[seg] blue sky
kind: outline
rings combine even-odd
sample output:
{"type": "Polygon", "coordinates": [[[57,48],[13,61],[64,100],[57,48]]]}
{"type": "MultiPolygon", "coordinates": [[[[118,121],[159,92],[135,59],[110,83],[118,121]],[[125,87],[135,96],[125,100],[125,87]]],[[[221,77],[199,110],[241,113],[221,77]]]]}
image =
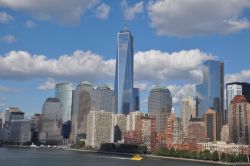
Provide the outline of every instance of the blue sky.
{"type": "Polygon", "coordinates": [[[200,82],[202,78],[201,68],[204,61],[210,59],[224,60],[225,64],[225,82],[238,81],[250,81],[250,49],[249,45],[250,41],[250,0],[194,0],[190,1],[182,0],[161,0],[141,1],[123,0],[119,1],[85,0],[42,0],[0,0],[0,105],[4,109],[9,106],[18,106],[29,115],[36,112],[41,112],[42,105],[46,98],[54,95],[54,84],[61,82],[71,82],[75,85],[82,80],[89,80],[95,85],[106,83],[113,86],[114,79],[117,32],[124,28],[124,23],[127,23],[135,38],[135,85],[141,88],[141,107],[143,112],[147,112],[147,97],[150,89],[157,84],[168,86],[172,93],[174,104],[178,113],[178,105],[181,99],[187,95],[195,96],[194,88],[195,84],[200,82]]]}

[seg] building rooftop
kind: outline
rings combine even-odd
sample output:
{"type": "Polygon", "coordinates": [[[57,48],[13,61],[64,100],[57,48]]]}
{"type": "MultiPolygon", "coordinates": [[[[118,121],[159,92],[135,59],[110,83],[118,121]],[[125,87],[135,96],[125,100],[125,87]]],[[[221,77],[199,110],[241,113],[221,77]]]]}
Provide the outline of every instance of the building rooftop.
{"type": "Polygon", "coordinates": [[[167,90],[169,89],[165,86],[155,86],[155,87],[151,89],[153,90],[167,90]]]}
{"type": "Polygon", "coordinates": [[[98,86],[97,89],[106,89],[110,90],[110,87],[106,84],[102,84],[98,86]]]}
{"type": "Polygon", "coordinates": [[[236,95],[232,100],[230,103],[232,104],[237,103],[244,102],[248,102],[248,101],[244,95],[236,95]]]}
{"type": "Polygon", "coordinates": [[[88,81],[83,81],[78,84],[82,86],[84,85],[87,86],[92,86],[92,84],[88,81]]]}
{"type": "Polygon", "coordinates": [[[47,98],[45,102],[60,102],[60,99],[56,98],[47,98]]]}

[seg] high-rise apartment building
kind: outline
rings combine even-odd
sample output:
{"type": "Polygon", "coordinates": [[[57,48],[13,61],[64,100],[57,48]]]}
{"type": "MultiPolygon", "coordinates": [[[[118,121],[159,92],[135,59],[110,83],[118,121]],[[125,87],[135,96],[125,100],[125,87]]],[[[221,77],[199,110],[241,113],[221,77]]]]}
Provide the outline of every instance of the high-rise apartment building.
{"type": "Polygon", "coordinates": [[[219,61],[211,60],[209,60],[204,63],[203,72],[203,83],[199,85],[196,86],[197,97],[196,100],[196,105],[198,117],[203,117],[205,113],[209,108],[214,108],[212,109],[216,111],[217,117],[217,139],[221,140],[220,139],[220,134],[222,126],[222,125],[226,123],[224,109],[224,63],[219,61]]]}
{"type": "Polygon", "coordinates": [[[187,135],[187,127],[188,123],[191,118],[192,117],[196,117],[195,111],[196,111],[195,107],[195,103],[193,99],[193,98],[188,96],[188,97],[183,98],[183,100],[181,102],[181,106],[180,110],[181,114],[182,124],[183,133],[186,137],[187,135]]]}
{"type": "Polygon", "coordinates": [[[71,116],[72,102],[72,85],[69,83],[60,83],[55,85],[55,98],[59,98],[62,105],[63,114],[62,115],[62,121],[63,123],[71,120],[71,116]]]}
{"type": "Polygon", "coordinates": [[[115,77],[115,113],[121,113],[126,115],[133,111],[134,111],[134,94],[133,90],[134,68],[134,44],[133,37],[131,33],[127,28],[125,25],[125,29],[119,32],[117,36],[117,40],[118,44],[117,49],[116,66],[115,77]]]}
{"type": "Polygon", "coordinates": [[[10,123],[10,124],[9,141],[17,143],[23,143],[30,142],[31,140],[31,121],[29,120],[22,119],[18,119],[16,120],[12,120],[10,123]]]}
{"type": "Polygon", "coordinates": [[[113,127],[112,124],[112,112],[108,112],[101,110],[103,111],[90,111],[88,115],[87,116],[87,130],[86,145],[90,145],[94,148],[100,148],[101,144],[104,143],[110,143],[112,140],[113,135],[112,134],[113,127]]]}
{"type": "Polygon", "coordinates": [[[250,84],[245,82],[233,82],[231,83],[227,83],[226,86],[226,109],[227,107],[225,114],[226,122],[228,122],[228,115],[229,107],[230,103],[235,96],[237,95],[241,95],[245,96],[248,101],[250,101],[250,84]]]}
{"type": "Polygon", "coordinates": [[[228,120],[229,128],[229,132],[230,142],[238,144],[249,144],[250,142],[250,104],[246,97],[242,95],[236,95],[232,100],[229,106],[229,122],[228,120]]]}

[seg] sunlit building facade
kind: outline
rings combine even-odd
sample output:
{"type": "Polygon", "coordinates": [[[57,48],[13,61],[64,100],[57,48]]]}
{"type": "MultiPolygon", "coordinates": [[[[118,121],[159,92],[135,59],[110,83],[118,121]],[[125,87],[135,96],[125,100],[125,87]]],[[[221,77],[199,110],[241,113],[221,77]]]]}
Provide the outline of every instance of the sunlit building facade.
{"type": "Polygon", "coordinates": [[[61,84],[56,84],[55,89],[55,98],[59,98],[62,105],[63,114],[62,115],[62,121],[63,123],[71,120],[71,116],[72,102],[72,85],[69,83],[59,83],[61,84]]]}
{"type": "Polygon", "coordinates": [[[222,125],[226,123],[226,121],[224,109],[224,63],[219,61],[211,60],[209,60],[204,63],[203,70],[203,83],[199,85],[196,86],[197,98],[196,97],[197,115],[199,117],[203,117],[205,113],[209,108],[214,108],[212,109],[216,111],[217,116],[216,121],[217,119],[217,139],[220,140],[220,134],[222,126],[222,125]]]}
{"type": "Polygon", "coordinates": [[[127,115],[128,114],[133,111],[134,111],[133,81],[134,75],[134,54],[133,41],[133,37],[130,31],[129,32],[125,26],[125,29],[119,32],[117,36],[118,43],[117,50],[116,64],[115,79],[115,113],[119,113],[127,115]]]}

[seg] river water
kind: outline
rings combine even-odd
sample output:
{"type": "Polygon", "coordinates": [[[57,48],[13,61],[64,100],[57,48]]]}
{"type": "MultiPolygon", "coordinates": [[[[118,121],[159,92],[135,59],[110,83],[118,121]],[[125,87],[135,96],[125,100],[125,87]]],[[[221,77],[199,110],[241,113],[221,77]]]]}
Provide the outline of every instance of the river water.
{"type": "Polygon", "coordinates": [[[129,157],[117,155],[102,154],[85,152],[79,152],[59,150],[47,149],[42,149],[36,150],[29,148],[10,148],[0,147],[0,166],[200,166],[211,165],[213,164],[208,164],[192,162],[187,161],[169,160],[158,159],[146,158],[141,161],[133,161],[129,159],[129,157]]]}

